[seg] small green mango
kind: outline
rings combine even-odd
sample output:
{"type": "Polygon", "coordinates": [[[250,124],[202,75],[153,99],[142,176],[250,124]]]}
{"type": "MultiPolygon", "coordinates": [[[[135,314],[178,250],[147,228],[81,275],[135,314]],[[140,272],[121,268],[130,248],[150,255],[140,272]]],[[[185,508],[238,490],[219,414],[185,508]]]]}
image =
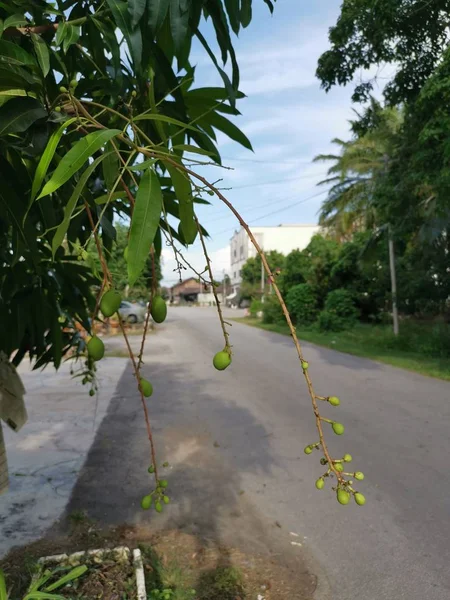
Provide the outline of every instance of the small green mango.
{"type": "Polygon", "coordinates": [[[147,380],[143,378],[140,378],[140,384],[142,391],[143,395],[146,397],[150,397],[153,393],[153,387],[151,383],[147,380]]]}
{"type": "Polygon", "coordinates": [[[154,296],[151,305],[151,315],[153,319],[156,323],[162,323],[166,319],[167,313],[167,308],[166,304],[164,300],[161,296],[154,296]]]}
{"type": "Polygon", "coordinates": [[[332,428],[335,434],[338,435],[342,435],[344,432],[344,425],[341,425],[343,424],[337,422],[333,422],[332,424],[332,428]]]}
{"type": "Polygon", "coordinates": [[[323,489],[325,482],[323,478],[319,478],[315,483],[316,488],[319,490],[323,489]]]}
{"type": "Polygon", "coordinates": [[[162,480],[160,481],[159,482],[159,486],[164,489],[168,487],[168,481],[166,480],[162,480]]]}
{"type": "Polygon", "coordinates": [[[94,335],[88,342],[87,347],[88,355],[95,361],[101,360],[104,355],[105,349],[103,341],[98,337],[94,335]]]}
{"type": "Polygon", "coordinates": [[[312,453],[313,449],[310,445],[309,445],[304,448],[304,453],[308,455],[312,453]]]}
{"type": "Polygon", "coordinates": [[[224,351],[219,351],[221,352],[216,353],[213,359],[213,364],[216,369],[221,371],[226,369],[231,363],[231,358],[228,352],[224,351]]]}
{"type": "Polygon", "coordinates": [[[170,502],[170,498],[167,496],[163,496],[163,501],[165,504],[169,504],[170,502]]]}
{"type": "Polygon", "coordinates": [[[117,292],[113,290],[108,290],[102,297],[100,304],[100,309],[103,315],[108,318],[117,312],[120,306],[122,300],[121,295],[117,292]]]}
{"type": "Polygon", "coordinates": [[[337,499],[339,503],[343,505],[347,505],[349,503],[350,499],[350,494],[346,490],[339,488],[337,491],[337,499]]]}
{"type": "Polygon", "coordinates": [[[338,472],[343,472],[344,468],[343,470],[343,465],[340,463],[336,463],[335,465],[334,463],[335,470],[338,472]]]}
{"type": "Polygon", "coordinates": [[[152,501],[152,497],[151,495],[147,495],[143,497],[141,501],[141,505],[142,509],[147,510],[151,507],[152,501]]]}
{"type": "Polygon", "coordinates": [[[155,510],[159,513],[161,513],[163,509],[161,504],[160,502],[156,502],[155,505],[155,510]]]}
{"type": "Polygon", "coordinates": [[[361,472],[355,472],[354,475],[355,479],[359,480],[360,481],[364,480],[365,475],[361,472]]]}
{"type": "Polygon", "coordinates": [[[349,454],[345,454],[343,458],[344,461],[347,462],[351,462],[352,460],[352,456],[349,454]]]}
{"type": "Polygon", "coordinates": [[[328,402],[333,406],[339,406],[340,404],[340,400],[339,398],[335,396],[332,396],[328,398],[328,402]]]}
{"type": "Polygon", "coordinates": [[[363,494],[356,492],[354,495],[355,501],[358,505],[363,506],[366,502],[365,496],[363,494]]]}

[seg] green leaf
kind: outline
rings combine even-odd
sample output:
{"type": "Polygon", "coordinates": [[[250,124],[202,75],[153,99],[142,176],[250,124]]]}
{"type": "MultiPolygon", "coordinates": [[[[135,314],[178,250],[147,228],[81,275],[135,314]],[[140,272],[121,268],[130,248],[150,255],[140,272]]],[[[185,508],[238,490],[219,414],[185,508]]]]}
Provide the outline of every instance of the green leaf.
{"type": "Polygon", "coordinates": [[[55,590],[69,582],[82,576],[89,568],[85,565],[77,566],[64,576],[59,579],[54,583],[47,587],[46,590],[48,592],[55,590]]]}
{"type": "Polygon", "coordinates": [[[211,152],[195,146],[187,144],[180,144],[172,147],[175,150],[179,150],[197,154],[209,156],[213,156],[214,153],[211,152]]]}
{"type": "Polygon", "coordinates": [[[25,596],[24,596],[23,600],[66,600],[66,598],[65,597],[60,595],[43,592],[36,591],[30,593],[25,596]]]}
{"type": "Polygon", "coordinates": [[[234,108],[236,104],[236,91],[231,82],[226,72],[220,67],[216,58],[214,54],[208,44],[206,40],[198,29],[195,34],[207,52],[220,75],[223,81],[230,100],[230,105],[234,108]]]}
{"type": "Polygon", "coordinates": [[[142,171],[154,165],[157,160],[158,159],[149,159],[139,163],[137,163],[131,166],[127,167],[129,170],[134,171],[142,171]]]}
{"type": "Polygon", "coordinates": [[[50,68],[50,57],[49,50],[47,44],[43,38],[39,35],[32,33],[31,37],[36,54],[38,62],[44,76],[45,78],[49,72],[50,68]]]}
{"type": "Polygon", "coordinates": [[[250,24],[252,17],[252,0],[241,0],[241,5],[240,18],[242,26],[245,28],[250,24]]]}
{"type": "Polygon", "coordinates": [[[151,120],[162,121],[170,124],[177,125],[185,129],[196,131],[198,131],[198,129],[188,124],[173,118],[157,113],[147,113],[139,115],[135,116],[133,121],[146,120],[151,120]]]}
{"type": "Polygon", "coordinates": [[[8,600],[7,592],[6,587],[6,583],[4,573],[2,569],[0,569],[0,600],[8,600]]]}
{"type": "Polygon", "coordinates": [[[79,40],[80,36],[80,27],[76,26],[66,23],[65,26],[65,33],[63,41],[63,50],[66,54],[70,46],[74,44],[79,40]]]}
{"type": "Polygon", "coordinates": [[[106,0],[112,12],[115,23],[124,35],[127,42],[136,71],[140,71],[142,56],[142,41],[141,30],[138,28],[133,29],[129,12],[128,11],[127,4],[119,0],[106,0]]]}
{"type": "Polygon", "coordinates": [[[32,56],[15,43],[9,42],[4,40],[0,40],[0,63],[4,63],[8,65],[25,66],[35,66],[36,64],[32,56]]]}
{"type": "Polygon", "coordinates": [[[148,24],[150,28],[152,34],[154,37],[161,27],[167,14],[168,9],[169,5],[169,0],[147,0],[148,8],[148,24]]]}
{"type": "Polygon", "coordinates": [[[129,285],[134,285],[144,268],[158,228],[162,206],[162,194],[159,180],[155,172],[150,168],[144,174],[141,179],[135,202],[131,223],[128,247],[128,258],[127,260],[129,285]]]}
{"type": "Polygon", "coordinates": [[[47,172],[49,166],[52,160],[59,142],[66,128],[78,119],[75,117],[64,122],[51,136],[43,153],[36,169],[33,181],[31,195],[31,200],[30,205],[34,200],[39,190],[47,172]]]}
{"type": "Polygon", "coordinates": [[[94,201],[97,205],[105,204],[110,201],[112,202],[119,199],[123,199],[127,197],[127,195],[125,191],[120,191],[118,192],[104,194],[95,198],[94,201]]]}
{"type": "Polygon", "coordinates": [[[14,89],[9,87],[10,86],[4,86],[0,84],[0,97],[5,97],[9,96],[10,97],[27,96],[27,93],[25,89],[18,88],[14,89]]]}
{"type": "Polygon", "coordinates": [[[88,158],[92,155],[111,139],[122,132],[116,129],[96,131],[87,135],[76,143],[62,159],[49,180],[44,187],[38,199],[43,197],[55,191],[67,181],[81,168],[88,158]]]}
{"type": "Polygon", "coordinates": [[[102,165],[103,174],[107,189],[111,191],[113,187],[119,173],[119,159],[116,152],[115,152],[112,144],[109,141],[106,146],[106,150],[109,152],[108,157],[104,161],[102,165]]]}
{"type": "Polygon", "coordinates": [[[63,21],[58,23],[58,27],[56,32],[55,41],[56,46],[60,46],[61,45],[63,41],[65,36],[66,22],[63,21]]]}
{"type": "Polygon", "coordinates": [[[128,0],[128,11],[130,15],[131,19],[131,24],[133,28],[138,24],[144,13],[147,1],[148,0],[128,0]]]}
{"type": "Polygon", "coordinates": [[[240,11],[239,0],[225,0],[225,4],[230,24],[235,34],[239,34],[240,24],[240,11]]]}
{"type": "MultiPolygon", "coordinates": [[[[268,6],[271,13],[273,13],[274,9],[274,5],[272,1],[272,0],[263,0],[267,6],[268,6]]],[[[275,1],[277,0],[274,0],[275,1]]]]}
{"type": "Polygon", "coordinates": [[[0,136],[10,133],[16,133],[26,131],[36,120],[47,117],[47,112],[37,100],[29,97],[25,98],[18,98],[15,102],[10,102],[0,108],[0,136]]]}
{"type": "Polygon", "coordinates": [[[170,0],[170,24],[172,37],[174,44],[175,54],[178,58],[181,55],[188,32],[189,18],[189,11],[188,9],[181,0],[170,0]]]}
{"type": "Polygon", "coordinates": [[[27,21],[23,15],[19,14],[15,14],[5,19],[4,24],[4,29],[6,29],[10,27],[19,27],[27,25],[27,21]]]}
{"type": "Polygon", "coordinates": [[[169,172],[174,188],[176,196],[179,202],[179,210],[181,226],[185,240],[188,244],[192,244],[197,234],[197,226],[194,217],[193,199],[192,194],[191,184],[188,176],[181,172],[175,167],[165,161],[164,164],[169,172]]]}
{"type": "Polygon", "coordinates": [[[81,176],[75,187],[73,192],[64,209],[64,215],[63,220],[58,227],[52,241],[52,249],[53,257],[62,243],[67,232],[73,212],[84,187],[92,173],[101,161],[107,156],[106,152],[93,161],[86,169],[81,176]]]}
{"type": "Polygon", "coordinates": [[[204,116],[200,121],[204,120],[209,124],[226,134],[226,135],[246,148],[253,151],[251,143],[245,134],[229,120],[216,112],[211,112],[204,116]]]}

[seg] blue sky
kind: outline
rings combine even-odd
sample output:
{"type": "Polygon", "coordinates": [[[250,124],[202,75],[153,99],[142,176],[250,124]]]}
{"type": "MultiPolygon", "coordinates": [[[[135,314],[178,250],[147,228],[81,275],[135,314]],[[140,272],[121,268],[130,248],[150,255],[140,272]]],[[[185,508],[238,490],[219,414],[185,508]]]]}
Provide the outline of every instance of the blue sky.
{"type": "MultiPolygon", "coordinates": [[[[332,0],[309,2],[302,0],[278,0],[272,17],[262,0],[254,0],[253,19],[249,27],[241,32],[238,38],[233,36],[241,73],[241,90],[248,96],[237,104],[242,115],[234,121],[252,141],[254,154],[218,133],[218,143],[224,164],[234,170],[224,170],[213,167],[203,168],[202,173],[212,181],[222,178],[220,187],[231,188],[226,194],[250,225],[273,225],[293,223],[317,224],[317,213],[327,192],[316,184],[326,176],[327,164],[311,162],[315,155],[333,150],[331,140],[336,137],[349,137],[348,121],[353,115],[350,97],[354,86],[335,88],[326,94],[315,77],[318,56],[328,48],[327,33],[339,14],[340,1],[332,0]]],[[[202,207],[196,212],[211,236],[208,245],[216,278],[229,268],[228,241],[238,227],[234,216],[215,198],[215,207],[202,207]]],[[[192,63],[197,65],[195,86],[222,85],[214,67],[201,48],[193,46],[192,63]]],[[[163,284],[172,286],[176,281],[175,264],[169,249],[164,249],[163,284]]],[[[200,247],[194,245],[187,254],[191,263],[202,270],[205,263],[200,247]]],[[[216,48],[214,36],[203,26],[209,42],[216,48]]]]}

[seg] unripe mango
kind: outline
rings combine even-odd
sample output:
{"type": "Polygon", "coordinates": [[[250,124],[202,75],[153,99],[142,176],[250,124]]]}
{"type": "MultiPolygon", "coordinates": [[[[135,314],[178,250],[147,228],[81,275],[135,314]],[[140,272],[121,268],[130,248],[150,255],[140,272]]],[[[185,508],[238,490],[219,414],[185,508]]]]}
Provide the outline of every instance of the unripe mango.
{"type": "Polygon", "coordinates": [[[323,478],[319,478],[315,483],[316,488],[319,490],[323,489],[325,482],[323,478]]]}
{"type": "Polygon", "coordinates": [[[366,500],[363,494],[356,492],[354,495],[355,501],[358,505],[363,506],[366,502],[366,500]]]}
{"type": "Polygon", "coordinates": [[[213,359],[213,364],[216,369],[222,371],[220,370],[225,370],[231,363],[231,358],[228,352],[224,351],[219,351],[221,352],[216,353],[213,359]]]}
{"type": "Polygon", "coordinates": [[[305,371],[308,370],[309,366],[309,363],[306,361],[302,361],[301,365],[303,370],[305,371]]]}
{"type": "Polygon", "coordinates": [[[168,481],[166,480],[162,480],[160,481],[159,482],[159,486],[164,489],[168,487],[168,481]]]}
{"type": "Polygon", "coordinates": [[[159,513],[163,512],[162,511],[162,506],[160,502],[156,502],[155,505],[155,510],[159,513]]]}
{"type": "Polygon", "coordinates": [[[361,472],[355,472],[354,475],[355,479],[359,480],[360,481],[364,480],[364,474],[361,472]]]}
{"type": "Polygon", "coordinates": [[[140,384],[142,392],[145,397],[150,397],[153,393],[153,387],[151,383],[147,380],[143,378],[140,378],[140,384]]]}
{"type": "Polygon", "coordinates": [[[309,445],[304,448],[304,453],[308,455],[312,453],[313,449],[310,445],[309,445]]]}
{"type": "Polygon", "coordinates": [[[344,427],[341,423],[335,422],[332,423],[332,428],[335,434],[338,435],[342,435],[344,432],[344,427]]]}
{"type": "Polygon", "coordinates": [[[339,488],[337,491],[337,499],[339,503],[343,505],[347,505],[349,503],[350,499],[350,494],[346,490],[339,488]]]}
{"type": "Polygon", "coordinates": [[[151,495],[147,495],[143,497],[141,501],[141,505],[142,509],[147,510],[151,507],[152,501],[152,497],[151,495]]]}
{"type": "Polygon", "coordinates": [[[152,299],[151,308],[151,315],[153,319],[156,323],[162,323],[166,319],[167,313],[167,308],[166,304],[164,300],[161,296],[156,296],[152,299]]]}
{"type": "Polygon", "coordinates": [[[104,355],[105,349],[103,341],[98,337],[94,335],[89,341],[87,345],[87,350],[90,357],[95,361],[101,360],[104,355]]]}
{"type": "Polygon", "coordinates": [[[89,392],[89,394],[92,398],[95,394],[95,390],[94,389],[90,389],[89,392]]]}
{"type": "Polygon", "coordinates": [[[167,496],[163,496],[163,501],[165,504],[169,504],[170,502],[170,498],[167,496]]]}
{"type": "Polygon", "coordinates": [[[337,472],[343,472],[344,468],[343,470],[343,465],[340,463],[336,463],[335,465],[334,463],[334,467],[337,472]]]}
{"type": "Polygon", "coordinates": [[[340,400],[339,398],[335,396],[332,396],[328,398],[328,402],[333,406],[339,406],[340,404],[340,400]]]}
{"type": "Polygon", "coordinates": [[[100,309],[102,313],[106,318],[110,317],[117,312],[120,306],[121,302],[121,295],[117,292],[113,290],[108,290],[102,297],[100,304],[100,309]]]}
{"type": "Polygon", "coordinates": [[[352,460],[352,456],[349,454],[345,454],[343,458],[344,461],[347,462],[351,462],[352,460]]]}

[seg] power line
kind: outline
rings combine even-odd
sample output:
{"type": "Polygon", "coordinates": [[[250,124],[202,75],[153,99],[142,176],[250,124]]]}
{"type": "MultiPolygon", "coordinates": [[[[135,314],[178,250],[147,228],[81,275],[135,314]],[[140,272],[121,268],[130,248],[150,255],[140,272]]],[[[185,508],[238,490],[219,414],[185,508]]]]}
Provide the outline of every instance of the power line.
{"type": "Polygon", "coordinates": [[[314,173],[314,174],[298,176],[293,178],[284,178],[279,180],[275,180],[261,183],[255,183],[247,184],[239,186],[234,186],[231,188],[232,190],[243,189],[251,187],[264,187],[262,186],[277,184],[292,181],[296,181],[301,179],[305,179],[315,177],[321,177],[326,173],[314,173]]]}
{"type": "MultiPolygon", "coordinates": [[[[276,214],[280,213],[293,207],[304,203],[323,194],[328,193],[328,191],[324,190],[301,200],[291,204],[283,208],[266,214],[253,220],[248,222],[248,224],[254,223],[260,220],[276,214]]],[[[234,229],[235,228],[228,228],[222,231],[212,234],[212,236],[216,236],[225,233],[234,229]]]]}
{"type": "Polygon", "coordinates": [[[264,164],[312,164],[312,159],[296,160],[278,160],[280,161],[270,160],[251,159],[243,158],[235,158],[222,156],[223,159],[227,161],[242,162],[246,162],[264,164]]]}
{"type": "MultiPolygon", "coordinates": [[[[258,210],[265,207],[282,202],[289,200],[297,196],[297,192],[286,197],[273,199],[269,202],[265,204],[255,207],[250,206],[247,212],[258,210]]],[[[202,224],[206,226],[211,223],[215,222],[219,220],[223,220],[224,216],[220,216],[220,217],[204,222],[202,220],[202,224]]],[[[233,216],[229,209],[219,214],[233,216]]],[[[240,211],[241,209],[247,207],[240,207],[240,211]]]]}

